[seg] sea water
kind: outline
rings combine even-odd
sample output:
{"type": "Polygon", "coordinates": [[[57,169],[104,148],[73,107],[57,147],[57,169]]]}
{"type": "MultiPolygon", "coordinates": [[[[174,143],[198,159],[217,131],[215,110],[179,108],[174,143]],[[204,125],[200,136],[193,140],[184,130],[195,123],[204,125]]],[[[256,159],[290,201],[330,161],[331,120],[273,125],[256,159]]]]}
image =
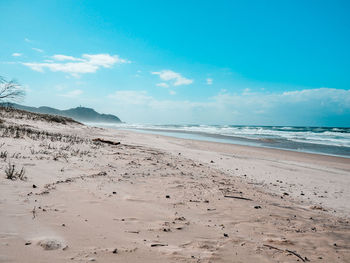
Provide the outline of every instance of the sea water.
{"type": "Polygon", "coordinates": [[[159,125],[137,124],[128,124],[124,123],[120,124],[95,124],[94,125],[118,129],[136,130],[142,132],[164,135],[180,138],[237,144],[264,147],[283,149],[297,151],[339,156],[350,158],[350,128],[336,127],[304,127],[282,126],[250,126],[228,125],[159,125]]]}

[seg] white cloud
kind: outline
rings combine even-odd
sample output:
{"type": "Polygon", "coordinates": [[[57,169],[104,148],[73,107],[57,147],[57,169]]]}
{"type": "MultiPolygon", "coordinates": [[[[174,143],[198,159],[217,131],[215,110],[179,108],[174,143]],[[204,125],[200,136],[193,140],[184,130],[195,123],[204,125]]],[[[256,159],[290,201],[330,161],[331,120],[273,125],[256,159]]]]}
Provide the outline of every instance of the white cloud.
{"type": "Polygon", "coordinates": [[[26,38],[25,37],[24,41],[30,43],[32,42],[30,39],[26,38]]]}
{"type": "Polygon", "coordinates": [[[211,78],[207,78],[206,81],[207,85],[212,85],[213,83],[213,79],[211,78]]]}
{"type": "Polygon", "coordinates": [[[156,86],[161,87],[168,88],[169,86],[167,83],[163,82],[161,83],[157,83],[156,86]]]}
{"type": "Polygon", "coordinates": [[[171,95],[176,95],[176,92],[172,90],[170,90],[169,93],[171,95]]]}
{"type": "Polygon", "coordinates": [[[12,56],[17,57],[22,56],[22,54],[20,53],[13,53],[12,56]]]}
{"type": "Polygon", "coordinates": [[[142,70],[141,72],[141,70],[137,70],[137,73],[133,76],[137,77],[141,77],[142,70]]]}
{"type": "Polygon", "coordinates": [[[281,95],[282,97],[287,98],[292,102],[303,102],[313,100],[327,100],[327,102],[334,102],[339,103],[345,106],[350,107],[350,90],[339,89],[335,89],[322,87],[323,88],[313,89],[306,89],[298,91],[293,91],[283,92],[281,95]]]}
{"type": "Polygon", "coordinates": [[[84,61],[84,60],[80,58],[76,58],[72,56],[62,55],[58,54],[51,57],[55,60],[62,61],[68,60],[73,61],[84,61]]]}
{"type": "Polygon", "coordinates": [[[175,72],[171,70],[163,70],[159,72],[152,72],[151,74],[155,75],[159,75],[160,79],[164,81],[171,81],[173,86],[188,85],[193,83],[193,81],[192,79],[188,79],[184,77],[179,73],[175,72]]]}
{"type": "Polygon", "coordinates": [[[118,91],[108,97],[114,101],[110,104],[116,106],[121,118],[126,121],[133,122],[164,123],[199,123],[222,124],[281,125],[309,125],[320,126],[324,125],[341,126],[350,126],[350,90],[325,88],[318,89],[308,89],[285,92],[272,93],[264,92],[255,92],[243,90],[239,93],[229,93],[223,90],[215,96],[207,99],[206,101],[164,100],[157,99],[149,94],[145,91],[129,91],[131,90],[118,91]]]}
{"type": "Polygon", "coordinates": [[[123,105],[126,109],[130,105],[134,105],[130,107],[134,109],[139,109],[143,110],[145,107],[149,109],[158,111],[160,108],[165,109],[170,109],[176,105],[176,108],[182,108],[184,104],[193,105],[199,104],[196,102],[181,101],[163,100],[158,100],[152,96],[147,93],[147,91],[129,90],[118,90],[112,94],[108,95],[108,98],[113,99],[113,103],[117,105],[123,105]],[[138,104],[138,107],[133,106],[138,104]]]}
{"type": "Polygon", "coordinates": [[[224,108],[237,110],[241,114],[239,119],[241,123],[247,122],[250,118],[252,124],[258,122],[269,125],[288,125],[291,123],[295,125],[332,125],[331,122],[343,117],[347,115],[350,121],[350,90],[326,88],[319,88],[317,89],[307,89],[278,93],[256,92],[246,89],[240,94],[220,93],[213,98],[216,102],[224,108]]]}
{"type": "Polygon", "coordinates": [[[81,56],[92,64],[105,67],[110,67],[114,64],[116,63],[121,64],[125,63],[129,63],[131,62],[121,58],[117,55],[112,56],[108,54],[97,54],[93,55],[87,54],[85,54],[81,56]]]}
{"type": "Polygon", "coordinates": [[[40,53],[41,53],[45,52],[41,49],[37,48],[33,48],[31,49],[40,53]]]}
{"type": "Polygon", "coordinates": [[[64,94],[60,94],[60,96],[64,97],[73,98],[77,97],[83,93],[83,91],[79,89],[75,89],[77,90],[73,90],[68,92],[64,94]]]}
{"type": "Polygon", "coordinates": [[[100,67],[107,68],[111,68],[115,64],[131,63],[126,60],[121,58],[117,55],[101,54],[83,54],[81,58],[63,55],[55,55],[51,57],[57,61],[48,62],[44,62],[38,63],[34,62],[26,63],[21,63],[35,71],[44,72],[45,67],[46,68],[54,72],[63,72],[68,73],[75,77],[79,77],[80,74],[91,73],[95,73],[100,67]]]}

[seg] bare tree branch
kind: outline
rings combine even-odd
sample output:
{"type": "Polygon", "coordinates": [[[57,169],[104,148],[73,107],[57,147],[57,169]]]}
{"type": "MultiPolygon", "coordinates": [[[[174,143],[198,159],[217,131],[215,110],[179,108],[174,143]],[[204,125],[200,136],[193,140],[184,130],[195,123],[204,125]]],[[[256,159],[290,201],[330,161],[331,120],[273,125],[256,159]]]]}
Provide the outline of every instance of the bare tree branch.
{"type": "Polygon", "coordinates": [[[12,80],[8,81],[4,78],[1,75],[0,78],[0,100],[15,101],[22,101],[25,95],[25,91],[21,85],[15,80],[12,80]]]}

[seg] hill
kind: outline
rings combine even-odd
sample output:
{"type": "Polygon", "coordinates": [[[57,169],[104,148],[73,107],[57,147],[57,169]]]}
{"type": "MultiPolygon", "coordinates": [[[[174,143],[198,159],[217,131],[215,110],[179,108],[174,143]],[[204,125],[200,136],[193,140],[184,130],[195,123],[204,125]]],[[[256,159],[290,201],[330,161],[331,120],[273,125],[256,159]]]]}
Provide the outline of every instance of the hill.
{"type": "Polygon", "coordinates": [[[12,103],[1,104],[18,109],[32,112],[39,113],[55,115],[67,117],[71,118],[77,121],[84,122],[108,123],[121,123],[121,120],[117,116],[110,114],[101,114],[97,112],[92,108],[80,107],[73,108],[65,110],[61,110],[45,106],[39,107],[33,107],[12,103]]]}

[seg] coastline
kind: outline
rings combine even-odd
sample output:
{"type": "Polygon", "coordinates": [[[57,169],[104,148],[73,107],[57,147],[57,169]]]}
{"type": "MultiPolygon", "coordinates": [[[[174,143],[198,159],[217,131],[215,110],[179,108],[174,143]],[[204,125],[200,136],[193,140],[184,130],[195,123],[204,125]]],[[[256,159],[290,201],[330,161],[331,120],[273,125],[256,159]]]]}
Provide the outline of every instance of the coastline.
{"type": "Polygon", "coordinates": [[[5,117],[1,127],[2,139],[0,151],[7,152],[7,157],[0,160],[3,172],[10,162],[17,171],[24,167],[26,179],[9,180],[3,175],[0,179],[0,262],[150,262],[259,262],[293,262],[300,261],[349,262],[350,252],[349,243],[350,239],[349,206],[349,163],[343,158],[237,145],[187,140],[127,131],[89,127],[74,123],[59,123],[39,119],[17,116],[5,117]],[[305,195],[300,197],[301,189],[305,195]]]}
{"type": "Polygon", "coordinates": [[[230,126],[204,125],[203,127],[200,125],[152,125],[130,124],[121,124],[121,125],[102,123],[86,123],[86,125],[108,128],[112,128],[118,130],[127,130],[140,132],[148,134],[152,134],[168,136],[177,138],[216,142],[276,149],[319,154],[350,158],[349,132],[349,128],[319,127],[293,127],[283,126],[279,127],[269,126],[230,126]]]}

